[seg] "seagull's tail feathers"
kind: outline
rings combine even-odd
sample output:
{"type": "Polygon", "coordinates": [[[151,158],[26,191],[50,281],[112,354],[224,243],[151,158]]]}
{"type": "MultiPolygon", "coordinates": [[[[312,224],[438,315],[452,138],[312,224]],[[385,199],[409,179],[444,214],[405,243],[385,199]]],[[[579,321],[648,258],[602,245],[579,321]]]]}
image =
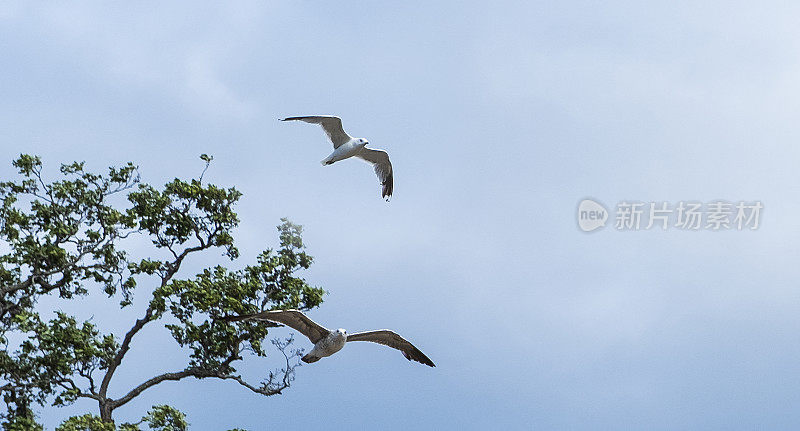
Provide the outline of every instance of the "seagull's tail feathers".
{"type": "Polygon", "coordinates": [[[306,363],[312,363],[317,361],[320,360],[320,357],[314,356],[310,353],[302,357],[301,360],[306,363]]]}
{"type": "Polygon", "coordinates": [[[334,163],[334,160],[330,157],[332,156],[329,156],[327,157],[321,161],[321,164],[324,166],[329,165],[334,163]]]}

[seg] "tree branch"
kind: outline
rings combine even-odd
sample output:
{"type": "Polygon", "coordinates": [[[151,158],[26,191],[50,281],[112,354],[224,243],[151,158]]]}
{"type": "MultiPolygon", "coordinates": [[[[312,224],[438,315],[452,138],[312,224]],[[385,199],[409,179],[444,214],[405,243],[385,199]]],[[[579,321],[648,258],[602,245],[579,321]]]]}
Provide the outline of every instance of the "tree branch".
{"type": "MultiPolygon", "coordinates": [[[[132,327],[125,336],[119,350],[111,362],[99,388],[99,395],[104,398],[106,397],[109,384],[116,370],[121,363],[123,358],[129,349],[133,337],[148,323],[153,319],[153,310],[152,306],[148,306],[144,316],[136,321],[132,327]]],[[[179,269],[184,258],[190,253],[202,250],[203,246],[187,247],[175,260],[175,261],[169,264],[166,273],[162,275],[161,287],[165,286],[179,269]]]]}
{"type": "Polygon", "coordinates": [[[74,390],[77,397],[94,399],[99,401],[101,399],[98,395],[90,393],[86,393],[80,390],[77,386],[72,379],[64,379],[64,380],[57,382],[57,384],[67,390],[74,390]],[[67,382],[69,385],[68,387],[66,384],[67,382]]]}
{"type": "Polygon", "coordinates": [[[154,377],[144,382],[133,389],[124,396],[119,399],[112,402],[115,409],[116,408],[125,404],[140,394],[145,390],[164,381],[176,381],[188,377],[211,377],[211,375],[201,375],[201,370],[197,369],[187,369],[182,371],[165,373],[154,377]]]}
{"type": "Polygon", "coordinates": [[[31,275],[24,281],[0,288],[0,293],[5,295],[28,287],[37,282],[44,287],[48,291],[52,290],[61,286],[65,283],[65,278],[54,284],[49,284],[43,279],[59,273],[66,273],[70,271],[78,271],[88,269],[102,268],[104,266],[99,263],[88,265],[79,265],[80,261],[86,256],[101,247],[107,238],[104,237],[99,241],[93,244],[89,247],[83,250],[67,263],[60,267],[47,271],[41,272],[34,268],[31,275]]]}
{"type": "Polygon", "coordinates": [[[118,352],[110,363],[107,371],[101,383],[99,391],[99,395],[104,398],[106,397],[108,386],[113,375],[125,355],[129,349],[131,341],[136,333],[144,327],[147,322],[152,321],[153,309],[149,306],[144,315],[141,319],[137,319],[135,323],[125,336],[118,352]]]}
{"type": "Polygon", "coordinates": [[[267,396],[279,394],[285,389],[288,388],[291,380],[290,377],[294,367],[284,370],[285,374],[281,384],[277,386],[272,386],[273,374],[270,374],[270,380],[259,388],[252,385],[245,381],[241,376],[235,375],[226,375],[217,370],[206,370],[199,368],[194,368],[188,369],[178,372],[171,372],[162,374],[154,377],[142,383],[122,397],[117,400],[112,401],[113,408],[119,407],[127,403],[139,395],[145,390],[162,382],[167,381],[177,381],[188,377],[203,378],[217,378],[223,380],[233,380],[254,392],[267,396]]]}
{"type": "Polygon", "coordinates": [[[273,387],[269,384],[264,384],[259,388],[252,385],[243,380],[240,376],[224,376],[226,377],[219,377],[224,380],[233,380],[237,382],[241,385],[247,388],[256,393],[261,394],[266,396],[270,396],[274,395],[281,394],[283,390],[289,387],[289,384],[285,381],[277,387],[273,387]]]}

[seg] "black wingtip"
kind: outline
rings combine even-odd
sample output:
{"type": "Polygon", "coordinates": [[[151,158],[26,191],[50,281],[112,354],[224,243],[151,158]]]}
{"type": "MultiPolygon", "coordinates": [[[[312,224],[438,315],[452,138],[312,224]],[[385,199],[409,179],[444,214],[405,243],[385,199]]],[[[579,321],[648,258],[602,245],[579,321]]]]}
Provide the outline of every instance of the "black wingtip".
{"type": "Polygon", "coordinates": [[[382,188],[381,191],[382,198],[383,198],[388,202],[392,196],[393,192],[393,177],[390,175],[386,180],[381,183],[382,188]]]}
{"type": "Polygon", "coordinates": [[[426,365],[430,367],[436,367],[434,363],[428,359],[427,361],[423,360],[416,360],[419,362],[424,365],[426,365]]]}
{"type": "Polygon", "coordinates": [[[409,354],[405,352],[402,352],[405,358],[409,361],[414,361],[430,367],[436,367],[434,363],[426,356],[420,352],[418,356],[417,357],[413,357],[409,354]]]}

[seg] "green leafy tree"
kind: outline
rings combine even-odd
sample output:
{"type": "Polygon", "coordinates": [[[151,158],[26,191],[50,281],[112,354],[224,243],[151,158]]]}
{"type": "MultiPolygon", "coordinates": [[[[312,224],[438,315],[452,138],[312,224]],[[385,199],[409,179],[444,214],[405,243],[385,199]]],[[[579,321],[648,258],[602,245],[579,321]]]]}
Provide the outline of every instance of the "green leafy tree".
{"type": "Polygon", "coordinates": [[[134,424],[128,423],[121,424],[118,428],[112,423],[103,421],[100,417],[89,414],[71,417],[54,430],[56,431],[141,431],[139,425],[146,424],[150,430],[159,431],[186,431],[189,425],[183,413],[167,405],[156,405],[138,422],[134,424]]]}
{"type": "MultiPolygon", "coordinates": [[[[274,339],[267,343],[268,326],[243,321],[233,325],[215,319],[220,316],[287,308],[310,309],[321,305],[324,292],[296,275],[298,270],[309,268],[313,260],[304,250],[301,227],[283,219],[278,227],[280,246],[258,254],[254,263],[235,270],[219,265],[189,277],[180,277],[182,265],[194,255],[215,248],[232,261],[239,257],[232,233],[239,221],[233,207],[242,194],[235,189],[203,183],[203,174],[188,181],[176,179],[159,188],[141,182],[137,168],[130,163],[101,174],[87,172],[83,163],[62,164],[58,181],[46,182],[39,156],[22,155],[13,162],[19,173],[19,179],[0,183],[0,341],[5,347],[0,353],[0,392],[8,410],[0,419],[5,430],[42,429],[35,421],[36,406],[64,406],[83,398],[97,402],[97,415],[72,416],[58,430],[114,430],[113,412],[159,383],[189,378],[230,380],[251,391],[264,396],[278,394],[291,385],[300,352],[291,348],[292,339],[274,339]],[[187,354],[185,368],[165,371],[129,388],[111,387],[115,376],[123,367],[132,342],[144,327],[159,321],[187,354]],[[104,333],[94,322],[80,320],[64,312],[38,309],[37,301],[45,295],[64,301],[83,295],[103,295],[110,304],[129,309],[138,285],[150,299],[125,334],[104,333]],[[270,349],[279,353],[286,365],[270,373],[260,382],[248,382],[238,374],[235,365],[246,354],[265,357],[270,349]],[[134,256],[128,242],[134,236],[147,237],[151,246],[146,257],[134,256]]],[[[136,430],[142,422],[157,430],[186,430],[187,424],[183,414],[168,406],[156,406],[137,424],[120,424],[119,430],[136,430]]],[[[212,158],[203,154],[206,170],[212,158]]]]}

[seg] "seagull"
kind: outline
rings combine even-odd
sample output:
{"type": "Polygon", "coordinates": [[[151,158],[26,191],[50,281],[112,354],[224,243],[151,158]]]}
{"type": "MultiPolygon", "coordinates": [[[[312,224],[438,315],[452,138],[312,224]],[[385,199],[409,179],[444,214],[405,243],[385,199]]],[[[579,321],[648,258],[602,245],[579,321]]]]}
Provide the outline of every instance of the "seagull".
{"type": "Polygon", "coordinates": [[[415,361],[431,367],[435,367],[434,363],[418,349],[395,332],[386,329],[348,334],[346,330],[340,328],[334,331],[329,330],[316,323],[300,311],[295,309],[265,311],[260,313],[240,316],[228,316],[221,319],[229,322],[247,320],[260,320],[282,324],[290,327],[298,331],[310,339],[314,346],[310,352],[300,359],[307,363],[313,363],[324,357],[330,356],[342,349],[347,341],[368,341],[388,346],[401,351],[406,359],[415,361]]]}
{"type": "Polygon", "coordinates": [[[382,150],[366,148],[369,143],[366,139],[350,137],[344,130],[340,118],[335,116],[300,116],[280,119],[280,121],[301,121],[313,124],[320,124],[334,146],[334,150],[328,157],[321,161],[324,166],[355,156],[371,164],[382,186],[382,197],[388,201],[393,191],[393,176],[392,167],[387,153],[382,150]]]}

